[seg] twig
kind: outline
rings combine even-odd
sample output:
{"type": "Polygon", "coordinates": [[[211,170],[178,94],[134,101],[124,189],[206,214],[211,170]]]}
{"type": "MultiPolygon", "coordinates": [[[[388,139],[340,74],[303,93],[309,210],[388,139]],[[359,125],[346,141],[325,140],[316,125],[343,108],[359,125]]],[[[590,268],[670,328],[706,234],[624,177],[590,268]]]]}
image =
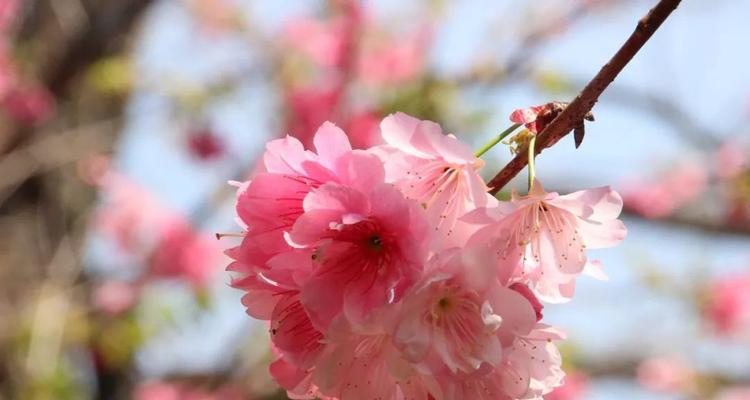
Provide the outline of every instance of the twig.
{"type": "MultiPolygon", "coordinates": [[[[553,145],[572,130],[594,106],[603,92],[619,74],[622,70],[676,8],[682,0],[661,0],[648,14],[639,21],[634,31],[616,53],[559,116],[552,121],[538,136],[535,152],[539,154],[546,148],[553,145]]],[[[523,169],[527,163],[527,157],[522,151],[501,170],[488,184],[491,194],[495,194],[523,169]]]]}

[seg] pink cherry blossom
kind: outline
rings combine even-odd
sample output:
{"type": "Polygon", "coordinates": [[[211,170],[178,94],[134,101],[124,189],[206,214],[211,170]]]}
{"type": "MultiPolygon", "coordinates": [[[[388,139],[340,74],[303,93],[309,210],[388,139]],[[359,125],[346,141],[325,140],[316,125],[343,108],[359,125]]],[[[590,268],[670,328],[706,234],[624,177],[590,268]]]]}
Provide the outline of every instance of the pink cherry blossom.
{"type": "Polygon", "coordinates": [[[520,283],[516,282],[509,286],[510,289],[515,291],[522,295],[532,306],[534,310],[536,317],[537,321],[540,321],[543,317],[542,310],[543,312],[543,305],[537,298],[527,285],[520,283]]]}
{"type": "Polygon", "coordinates": [[[251,265],[262,266],[276,254],[292,250],[284,238],[284,232],[292,227],[296,220],[303,212],[303,200],[309,192],[327,182],[339,182],[339,159],[352,151],[344,132],[331,123],[325,123],[317,132],[314,139],[319,154],[305,150],[301,142],[295,138],[289,137],[269,142],[263,157],[265,171],[257,174],[253,180],[241,184],[238,189],[236,209],[241,225],[248,231],[242,245],[230,251],[230,256],[251,265]]]}
{"type": "Polygon", "coordinates": [[[320,356],[325,349],[323,333],[314,328],[311,321],[299,299],[299,291],[286,292],[277,292],[278,300],[271,316],[271,326],[270,330],[272,342],[280,356],[270,367],[271,374],[278,383],[290,393],[302,398],[317,398],[318,391],[312,380],[312,374],[319,362],[320,356]]]}
{"type": "Polygon", "coordinates": [[[536,106],[531,106],[526,108],[514,110],[509,117],[511,121],[518,124],[524,124],[527,129],[534,133],[540,133],[551,120],[547,117],[549,114],[549,104],[544,105],[536,106]]]}
{"type": "Polygon", "coordinates": [[[439,383],[442,394],[441,399],[450,400],[470,399],[489,400],[503,399],[504,400],[539,399],[561,385],[565,375],[561,368],[561,356],[553,341],[562,339],[563,335],[559,331],[539,323],[529,334],[517,336],[504,346],[503,361],[497,368],[492,369],[484,368],[471,375],[460,375],[453,377],[440,377],[439,383]]]}
{"type": "Polygon", "coordinates": [[[392,400],[431,400],[430,393],[437,393],[437,385],[433,377],[419,373],[401,354],[393,345],[390,335],[382,329],[388,324],[378,324],[379,328],[363,331],[352,330],[342,319],[336,321],[334,332],[339,332],[330,338],[330,344],[322,356],[313,377],[321,393],[339,400],[372,398],[392,400]]]}
{"type": "Polygon", "coordinates": [[[528,196],[514,195],[510,203],[502,203],[495,207],[479,209],[466,216],[465,221],[486,225],[473,236],[469,243],[491,241],[497,252],[499,276],[511,275],[514,279],[528,283],[541,299],[550,302],[560,302],[568,300],[572,297],[576,278],[587,266],[586,250],[613,246],[623,240],[627,232],[625,226],[617,218],[622,208],[622,200],[616,192],[607,187],[581,191],[562,196],[555,192],[547,193],[537,180],[528,196]]]}
{"type": "Polygon", "coordinates": [[[269,371],[278,384],[289,392],[291,398],[316,398],[318,392],[310,380],[319,356],[324,348],[323,333],[314,328],[306,311],[299,300],[299,284],[292,275],[300,270],[308,270],[311,265],[310,255],[292,252],[278,255],[270,263],[280,263],[279,268],[273,268],[269,273],[275,280],[268,279],[263,273],[246,275],[234,280],[231,285],[247,292],[241,299],[249,315],[255,318],[270,321],[269,331],[274,349],[278,356],[277,360],[269,366],[269,371]]]}
{"type": "Polygon", "coordinates": [[[376,157],[363,153],[353,153],[350,166],[369,166],[370,171],[360,171],[356,187],[328,183],[310,193],[304,200],[304,214],[298,218],[288,236],[289,242],[297,247],[315,249],[315,270],[308,283],[302,289],[302,300],[316,325],[324,328],[342,311],[349,318],[356,320],[363,318],[370,310],[399,300],[404,292],[419,279],[426,255],[427,225],[421,210],[417,204],[406,199],[393,187],[384,183],[382,167],[376,157]]]}
{"type": "Polygon", "coordinates": [[[339,400],[370,398],[394,400],[539,400],[547,396],[574,396],[575,379],[571,379],[569,389],[550,394],[564,384],[561,357],[554,342],[564,338],[562,333],[543,323],[543,301],[564,301],[572,296],[576,277],[584,272],[603,278],[597,262],[588,260],[584,249],[613,246],[623,239],[627,230],[617,218],[623,205],[620,196],[607,187],[561,195],[546,192],[537,181],[528,196],[513,195],[511,202],[500,202],[491,197],[477,172],[482,164],[463,143],[444,134],[437,124],[396,113],[382,121],[381,132],[386,144],[365,150],[353,150],[345,133],[330,122],[322,125],[312,139],[316,151],[306,150],[299,140],[289,137],[268,143],[261,170],[248,182],[238,183],[236,211],[243,231],[241,244],[226,253],[234,260],[228,270],[238,273],[231,285],[244,291],[242,302],[250,316],[267,321],[276,360],[270,366],[270,373],[291,398],[339,400]]]}
{"type": "Polygon", "coordinates": [[[722,335],[731,336],[750,336],[750,274],[735,276],[728,276],[711,283],[708,289],[708,300],[705,306],[705,314],[716,331],[722,335]]]}
{"type": "Polygon", "coordinates": [[[418,201],[427,211],[428,220],[435,230],[447,235],[451,235],[458,222],[458,218],[476,207],[483,207],[494,203],[494,199],[487,192],[488,188],[477,172],[485,163],[474,156],[469,147],[453,136],[444,135],[439,125],[430,121],[422,121],[402,113],[397,113],[385,118],[381,124],[382,135],[387,145],[376,148],[373,152],[383,159],[385,165],[387,180],[394,183],[408,198],[418,201]]]}
{"type": "Polygon", "coordinates": [[[436,257],[429,267],[431,272],[404,301],[402,315],[395,332],[395,342],[409,361],[425,364],[424,368],[440,373],[447,369],[454,374],[458,371],[468,374],[474,373],[485,363],[495,367],[502,361],[502,335],[527,334],[535,324],[536,316],[533,307],[525,297],[517,292],[501,285],[495,278],[495,269],[491,249],[482,247],[459,253],[451,251],[441,257],[436,257]]]}

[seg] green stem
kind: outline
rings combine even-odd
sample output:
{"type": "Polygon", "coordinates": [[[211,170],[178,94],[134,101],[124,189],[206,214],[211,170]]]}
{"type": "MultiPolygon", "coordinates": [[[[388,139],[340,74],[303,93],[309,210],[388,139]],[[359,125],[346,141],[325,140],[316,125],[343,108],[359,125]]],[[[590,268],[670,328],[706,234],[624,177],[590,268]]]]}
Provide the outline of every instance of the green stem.
{"type": "Polygon", "coordinates": [[[535,149],[536,135],[533,135],[530,140],[528,146],[528,188],[529,192],[531,192],[535,178],[535,149]]]}
{"type": "Polygon", "coordinates": [[[475,153],[475,157],[480,157],[504,139],[519,127],[522,125],[520,124],[514,124],[500,134],[492,140],[483,146],[475,153]]]}

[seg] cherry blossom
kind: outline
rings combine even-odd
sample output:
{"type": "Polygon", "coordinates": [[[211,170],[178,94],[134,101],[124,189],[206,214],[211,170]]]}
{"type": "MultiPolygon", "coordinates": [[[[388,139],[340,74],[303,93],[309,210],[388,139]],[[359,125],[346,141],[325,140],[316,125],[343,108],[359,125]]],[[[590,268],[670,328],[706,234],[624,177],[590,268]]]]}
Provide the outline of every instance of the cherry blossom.
{"type": "Polygon", "coordinates": [[[627,230],[617,218],[622,208],[622,200],[616,192],[607,187],[581,191],[562,196],[555,192],[546,192],[537,180],[528,195],[520,196],[514,193],[510,203],[501,203],[495,207],[481,208],[467,215],[463,220],[484,225],[469,242],[483,242],[490,241],[495,248],[498,261],[498,275],[504,278],[509,273],[517,281],[528,283],[541,299],[550,302],[560,302],[568,300],[573,296],[575,278],[587,268],[595,269],[597,264],[588,263],[586,250],[614,246],[624,239],[627,230]]]}
{"type": "Polygon", "coordinates": [[[402,113],[396,113],[385,118],[381,124],[381,129],[386,145],[375,148],[374,152],[384,161],[388,181],[393,183],[409,198],[418,201],[427,211],[428,219],[435,230],[447,235],[451,235],[461,216],[477,207],[484,207],[495,203],[494,198],[486,193],[488,189],[477,171],[485,165],[483,161],[475,157],[467,145],[450,135],[444,135],[440,126],[432,121],[422,121],[402,113]]]}
{"type": "Polygon", "coordinates": [[[368,176],[364,176],[359,188],[330,183],[323,185],[305,198],[304,213],[295,223],[288,236],[290,244],[314,250],[316,269],[308,284],[302,290],[302,299],[313,319],[321,326],[325,326],[340,312],[345,312],[347,317],[357,319],[364,317],[371,309],[399,300],[404,292],[419,279],[426,254],[427,236],[427,225],[417,204],[406,199],[393,187],[382,182],[383,175],[382,168],[375,157],[364,154],[357,154],[362,164],[370,156],[373,168],[381,168],[368,176]]]}
{"type": "Polygon", "coordinates": [[[411,362],[424,362],[427,368],[438,368],[437,373],[448,370],[452,373],[459,371],[470,374],[476,371],[485,363],[496,366],[502,361],[501,335],[527,334],[537,321],[532,304],[521,294],[503,286],[494,277],[495,269],[490,248],[479,248],[464,252],[452,252],[433,261],[430,273],[412,294],[403,303],[404,310],[396,331],[396,343],[411,362]]]}
{"type": "Polygon", "coordinates": [[[226,252],[233,260],[228,269],[236,273],[231,285],[246,292],[241,300],[250,316],[269,322],[269,331],[276,359],[270,366],[270,373],[291,398],[344,400],[367,398],[398,400],[541,399],[563,384],[560,354],[554,342],[565,338],[559,330],[543,323],[543,300],[560,302],[572,297],[576,277],[585,271],[602,278],[598,262],[588,260],[584,249],[614,246],[625,237],[625,226],[617,219],[623,204],[618,194],[606,187],[562,195],[546,192],[538,182],[527,196],[514,195],[508,203],[491,197],[477,170],[484,164],[456,137],[444,134],[438,124],[397,113],[382,120],[380,131],[385,144],[354,151],[345,132],[329,122],[320,126],[312,139],[315,151],[307,150],[299,140],[289,137],[268,142],[261,171],[248,182],[234,183],[238,188],[236,207],[243,242],[226,252]]]}

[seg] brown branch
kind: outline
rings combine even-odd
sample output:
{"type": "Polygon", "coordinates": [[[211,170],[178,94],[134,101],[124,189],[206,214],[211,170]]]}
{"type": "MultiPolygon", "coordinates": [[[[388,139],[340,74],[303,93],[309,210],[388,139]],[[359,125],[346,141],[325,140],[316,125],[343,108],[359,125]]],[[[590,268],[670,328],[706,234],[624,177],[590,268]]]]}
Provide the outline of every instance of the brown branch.
{"type": "MultiPolygon", "coordinates": [[[[681,0],[661,0],[648,14],[639,21],[634,31],[615,54],[558,117],[557,117],[537,136],[535,153],[539,154],[546,148],[552,146],[579,124],[596,103],[599,97],[675,9],[680,4],[681,0]]],[[[491,194],[495,194],[523,169],[527,163],[526,151],[522,151],[501,170],[488,184],[491,194]]]]}

